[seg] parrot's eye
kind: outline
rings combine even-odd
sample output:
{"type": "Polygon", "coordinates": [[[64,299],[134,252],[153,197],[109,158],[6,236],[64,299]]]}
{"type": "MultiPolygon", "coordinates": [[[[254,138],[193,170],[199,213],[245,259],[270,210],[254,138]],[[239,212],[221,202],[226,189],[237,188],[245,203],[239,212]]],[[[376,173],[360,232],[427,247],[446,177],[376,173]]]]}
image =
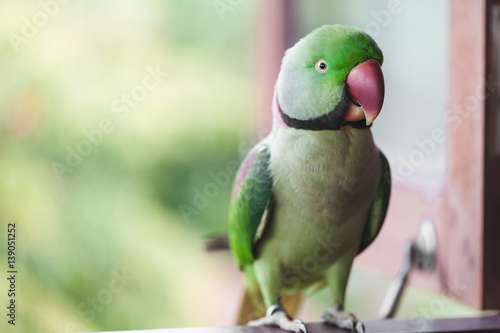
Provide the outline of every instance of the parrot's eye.
{"type": "Polygon", "coordinates": [[[318,72],[322,74],[326,73],[329,69],[327,62],[323,59],[318,59],[315,64],[315,68],[318,72]]]}

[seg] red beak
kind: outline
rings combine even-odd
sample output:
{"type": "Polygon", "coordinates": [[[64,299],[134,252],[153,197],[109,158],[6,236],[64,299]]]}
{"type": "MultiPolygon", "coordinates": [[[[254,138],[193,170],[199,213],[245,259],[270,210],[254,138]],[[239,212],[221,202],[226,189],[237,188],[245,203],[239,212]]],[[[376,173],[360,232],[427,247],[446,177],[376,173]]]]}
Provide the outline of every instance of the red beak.
{"type": "Polygon", "coordinates": [[[354,105],[350,106],[344,117],[344,121],[358,121],[366,118],[366,125],[370,125],[380,112],[383,104],[385,90],[383,74],[379,62],[373,59],[370,59],[358,65],[351,70],[347,77],[347,88],[351,98],[356,103],[361,107],[354,105]]]}

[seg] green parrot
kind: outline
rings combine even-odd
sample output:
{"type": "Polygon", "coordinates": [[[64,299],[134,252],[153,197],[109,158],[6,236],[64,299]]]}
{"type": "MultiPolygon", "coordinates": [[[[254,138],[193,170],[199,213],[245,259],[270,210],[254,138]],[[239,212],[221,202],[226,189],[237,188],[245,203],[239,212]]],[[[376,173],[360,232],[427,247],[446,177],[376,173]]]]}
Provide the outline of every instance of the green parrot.
{"type": "Polygon", "coordinates": [[[355,28],[338,25],[326,25],[315,30],[286,51],[276,85],[272,108],[273,126],[271,133],[251,150],[240,167],[235,179],[229,214],[229,244],[233,255],[246,278],[245,289],[239,322],[247,322],[251,326],[274,325],[288,331],[307,332],[304,322],[291,318],[303,289],[314,285],[330,287],[332,307],[321,316],[326,323],[364,333],[364,326],[354,315],[343,311],[345,292],[353,259],[369,245],[379,233],[386,215],[390,194],[390,171],[388,161],[374,143],[370,126],[381,110],[384,96],[384,81],[381,69],[383,58],[382,52],[371,37],[355,28]]]}

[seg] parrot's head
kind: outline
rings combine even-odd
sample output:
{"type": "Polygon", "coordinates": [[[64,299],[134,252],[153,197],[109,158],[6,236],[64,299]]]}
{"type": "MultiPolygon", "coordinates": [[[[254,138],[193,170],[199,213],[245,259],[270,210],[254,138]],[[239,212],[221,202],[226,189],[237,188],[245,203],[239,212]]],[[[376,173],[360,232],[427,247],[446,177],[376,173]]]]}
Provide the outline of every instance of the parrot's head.
{"type": "Polygon", "coordinates": [[[343,125],[349,124],[356,127],[366,127],[370,125],[380,112],[384,97],[384,81],[381,69],[383,58],[382,52],[371,37],[356,28],[338,25],[326,25],[315,30],[287,50],[283,59],[277,83],[276,91],[279,109],[283,120],[288,126],[303,129],[321,130],[326,129],[338,129],[343,125]]]}

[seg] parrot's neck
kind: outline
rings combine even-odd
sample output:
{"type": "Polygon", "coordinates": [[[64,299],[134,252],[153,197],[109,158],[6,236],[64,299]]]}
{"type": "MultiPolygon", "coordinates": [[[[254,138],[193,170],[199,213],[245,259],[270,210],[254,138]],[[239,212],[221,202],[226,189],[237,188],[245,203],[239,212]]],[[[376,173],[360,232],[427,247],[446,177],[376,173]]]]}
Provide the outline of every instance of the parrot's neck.
{"type": "MultiPolygon", "coordinates": [[[[349,126],[342,126],[339,130],[311,131],[279,127],[275,126],[271,134],[269,144],[271,152],[271,173],[281,178],[284,174],[289,179],[284,182],[293,187],[298,186],[303,193],[312,192],[335,191],[331,184],[340,184],[349,193],[363,193],[363,189],[367,184],[371,187],[375,186],[380,174],[380,162],[377,149],[374,143],[370,129],[356,129],[349,126]]],[[[294,192],[300,189],[295,187],[294,192]]]]}
{"type": "Polygon", "coordinates": [[[358,129],[348,125],[342,126],[337,130],[332,130],[314,131],[291,128],[287,126],[285,127],[275,124],[271,136],[271,141],[274,148],[279,149],[290,154],[293,152],[299,154],[301,159],[318,158],[315,156],[327,156],[337,164],[352,158],[357,163],[367,158],[367,154],[369,155],[377,153],[377,149],[374,143],[372,134],[370,128],[362,129],[358,129]]]}
{"type": "Polygon", "coordinates": [[[335,130],[341,130],[344,126],[349,126],[353,128],[360,129],[370,128],[372,125],[366,125],[366,121],[364,119],[356,122],[344,122],[342,118],[344,113],[342,110],[346,109],[347,106],[350,101],[347,97],[348,96],[346,92],[343,93],[340,101],[334,109],[323,115],[312,119],[304,120],[293,118],[284,113],[279,104],[277,96],[277,86],[275,86],[272,108],[273,120],[273,124],[283,128],[291,128],[308,130],[312,131],[335,130]]]}

